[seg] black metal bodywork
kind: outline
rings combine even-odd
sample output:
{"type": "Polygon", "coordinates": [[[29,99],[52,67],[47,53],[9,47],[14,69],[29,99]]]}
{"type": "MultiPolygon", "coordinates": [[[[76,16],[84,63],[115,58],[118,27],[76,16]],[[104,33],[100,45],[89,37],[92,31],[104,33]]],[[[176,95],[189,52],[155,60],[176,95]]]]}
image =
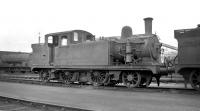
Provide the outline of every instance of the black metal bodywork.
{"type": "Polygon", "coordinates": [[[193,88],[200,90],[200,51],[200,28],[199,26],[196,28],[191,29],[187,29],[175,30],[174,32],[176,40],[177,38],[178,44],[178,63],[176,67],[176,72],[180,73],[184,77],[186,82],[190,82],[193,88]]]}

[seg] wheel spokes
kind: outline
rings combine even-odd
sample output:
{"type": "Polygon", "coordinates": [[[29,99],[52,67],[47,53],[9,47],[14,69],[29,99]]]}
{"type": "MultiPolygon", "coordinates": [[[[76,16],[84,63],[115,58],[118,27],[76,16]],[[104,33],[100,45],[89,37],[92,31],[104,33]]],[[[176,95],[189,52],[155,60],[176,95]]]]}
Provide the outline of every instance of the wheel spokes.
{"type": "Polygon", "coordinates": [[[191,72],[190,76],[190,80],[191,86],[195,89],[200,91],[200,74],[198,70],[195,70],[191,72]]]}
{"type": "Polygon", "coordinates": [[[91,75],[91,79],[93,83],[93,84],[100,85],[104,84],[104,81],[105,83],[107,78],[105,77],[107,77],[106,74],[106,72],[100,72],[96,71],[98,72],[93,72],[91,75]]]}
{"type": "Polygon", "coordinates": [[[68,84],[72,82],[73,77],[73,73],[69,72],[63,72],[62,76],[64,81],[64,82],[68,84]]]}
{"type": "Polygon", "coordinates": [[[129,72],[131,73],[127,73],[123,74],[122,78],[123,76],[122,80],[123,78],[123,83],[128,87],[138,87],[139,84],[141,79],[141,75],[139,73],[135,72],[129,72]]]}

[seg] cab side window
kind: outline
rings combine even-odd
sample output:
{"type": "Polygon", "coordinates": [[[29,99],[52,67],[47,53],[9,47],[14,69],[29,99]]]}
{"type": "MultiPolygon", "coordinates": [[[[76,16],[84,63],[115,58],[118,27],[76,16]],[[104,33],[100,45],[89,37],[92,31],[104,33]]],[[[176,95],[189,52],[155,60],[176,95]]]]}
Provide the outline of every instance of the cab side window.
{"type": "Polygon", "coordinates": [[[48,43],[52,44],[53,42],[53,36],[49,36],[48,39],[48,43]]]}
{"type": "Polygon", "coordinates": [[[67,36],[62,36],[61,41],[61,46],[67,46],[68,44],[68,40],[67,36]]]}
{"type": "Polygon", "coordinates": [[[78,33],[76,32],[74,32],[74,41],[78,41],[78,33]]]}

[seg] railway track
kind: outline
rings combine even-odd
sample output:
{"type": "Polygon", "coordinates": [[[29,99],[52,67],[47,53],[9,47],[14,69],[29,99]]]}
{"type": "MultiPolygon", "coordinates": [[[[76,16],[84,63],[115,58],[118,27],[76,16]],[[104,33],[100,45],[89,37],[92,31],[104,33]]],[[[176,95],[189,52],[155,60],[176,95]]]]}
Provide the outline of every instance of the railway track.
{"type": "MultiPolygon", "coordinates": [[[[114,87],[104,86],[100,86],[96,87],[88,84],[84,85],[76,83],[68,85],[61,82],[51,81],[52,82],[43,83],[38,79],[40,78],[29,76],[18,76],[14,75],[16,76],[0,76],[0,81],[7,82],[17,83],[26,84],[41,85],[54,87],[58,87],[73,88],[77,88],[93,90],[106,90],[110,92],[115,91],[119,91],[123,93],[130,92],[149,93],[156,94],[162,94],[167,95],[169,94],[173,96],[173,94],[181,94],[184,96],[195,96],[195,95],[199,96],[200,94],[199,92],[192,89],[178,88],[159,87],[155,87],[151,86],[148,88],[128,88],[120,84],[114,87]]],[[[6,97],[1,97],[0,95],[0,111],[2,110],[3,111],[89,111],[87,110],[74,108],[68,107],[63,106],[59,104],[60,105],[54,105],[46,103],[39,103],[34,101],[23,99],[24,100],[14,98],[6,97]]]]}
{"type": "Polygon", "coordinates": [[[55,105],[47,104],[35,102],[28,100],[22,100],[8,97],[4,97],[0,96],[0,111],[90,111],[88,110],[80,109],[67,107],[63,106],[59,106],[55,105]]]}
{"type": "MultiPolygon", "coordinates": [[[[157,88],[156,83],[153,82],[151,86],[147,88],[128,88],[124,86],[121,84],[119,84],[115,86],[92,86],[89,84],[81,84],[77,83],[71,84],[64,84],[61,82],[56,81],[46,82],[42,82],[40,81],[38,76],[24,76],[20,75],[20,76],[15,75],[13,76],[0,76],[0,81],[8,82],[12,82],[28,84],[42,85],[56,87],[63,87],[82,88],[98,90],[109,90],[124,91],[147,92],[147,93],[152,92],[150,93],[157,92],[163,93],[182,94],[200,94],[199,92],[194,90],[195,89],[187,88],[189,89],[177,87],[164,87],[166,86],[158,87],[157,88]]],[[[163,84],[166,85],[171,83],[165,83],[165,82],[161,84],[163,84]]]]}

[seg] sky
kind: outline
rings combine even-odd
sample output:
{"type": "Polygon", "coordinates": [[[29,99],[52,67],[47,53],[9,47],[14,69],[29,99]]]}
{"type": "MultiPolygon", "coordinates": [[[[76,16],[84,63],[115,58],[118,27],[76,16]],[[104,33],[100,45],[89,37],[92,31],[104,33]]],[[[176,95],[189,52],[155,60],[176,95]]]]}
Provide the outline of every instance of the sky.
{"type": "Polygon", "coordinates": [[[133,28],[133,34],[144,34],[144,23],[143,18],[148,17],[153,17],[153,33],[157,34],[162,42],[170,45],[177,46],[177,42],[174,38],[174,30],[177,29],[193,28],[197,27],[197,24],[200,24],[200,15],[198,14],[199,8],[199,4],[198,0],[0,0],[0,51],[9,51],[32,52],[31,44],[38,43],[39,32],[40,34],[42,43],[44,40],[44,35],[48,33],[64,31],[78,29],[89,31],[97,37],[102,36],[106,37],[113,36],[119,36],[121,33],[121,28],[127,25],[133,28]]]}

